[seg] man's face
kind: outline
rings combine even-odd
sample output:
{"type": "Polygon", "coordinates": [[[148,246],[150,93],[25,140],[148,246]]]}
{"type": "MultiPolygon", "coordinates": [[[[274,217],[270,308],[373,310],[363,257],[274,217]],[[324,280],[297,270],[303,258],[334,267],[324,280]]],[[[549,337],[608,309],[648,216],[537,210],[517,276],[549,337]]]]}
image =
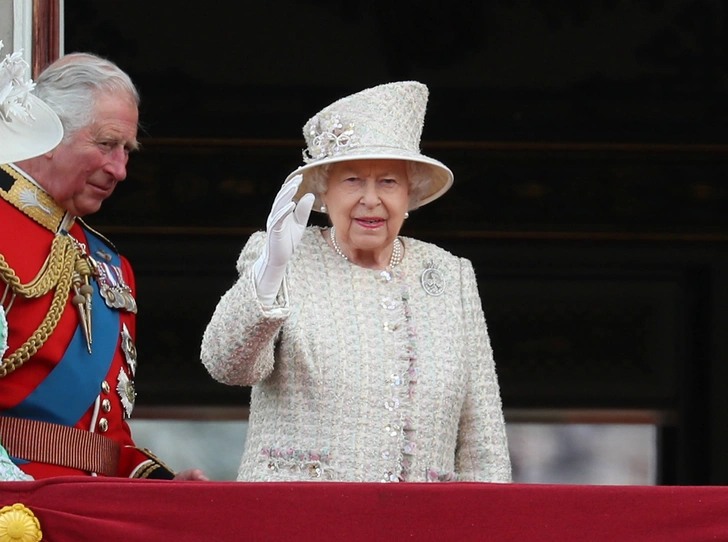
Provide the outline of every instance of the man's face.
{"type": "Polygon", "coordinates": [[[138,111],[136,105],[123,94],[109,94],[98,97],[93,123],[73,134],[69,141],[65,140],[52,151],[52,175],[44,182],[44,187],[55,200],[71,214],[81,217],[98,211],[103,201],[112,194],[118,182],[124,180],[127,174],[126,166],[130,152],[138,147],[137,139],[138,111]]]}

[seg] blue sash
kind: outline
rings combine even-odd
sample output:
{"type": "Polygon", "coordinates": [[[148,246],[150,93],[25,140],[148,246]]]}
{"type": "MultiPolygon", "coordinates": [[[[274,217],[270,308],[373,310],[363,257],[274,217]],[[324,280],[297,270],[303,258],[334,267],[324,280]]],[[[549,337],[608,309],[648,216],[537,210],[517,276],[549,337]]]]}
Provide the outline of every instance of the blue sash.
{"type": "MultiPolygon", "coordinates": [[[[1,415],[74,426],[93,404],[101,389],[101,383],[106,377],[110,369],[120,335],[120,319],[119,312],[108,307],[99,293],[99,288],[95,286],[92,298],[92,354],[88,353],[85,337],[79,325],[63,357],[47,378],[20,403],[1,415]]],[[[116,253],[109,251],[104,243],[85,228],[89,254],[94,255],[99,247],[112,254],[111,264],[121,266],[120,259],[116,253]]]]}

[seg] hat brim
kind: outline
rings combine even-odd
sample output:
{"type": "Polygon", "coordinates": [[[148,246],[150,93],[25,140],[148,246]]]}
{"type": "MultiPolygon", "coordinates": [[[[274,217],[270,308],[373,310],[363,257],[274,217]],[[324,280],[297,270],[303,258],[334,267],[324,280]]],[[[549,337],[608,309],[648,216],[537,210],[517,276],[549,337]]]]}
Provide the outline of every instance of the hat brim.
{"type": "Polygon", "coordinates": [[[443,195],[453,184],[454,176],[451,170],[438,160],[416,153],[401,149],[393,149],[389,148],[373,149],[369,147],[356,147],[350,149],[344,154],[324,158],[301,166],[288,175],[286,182],[298,174],[303,175],[303,179],[294,198],[295,202],[307,193],[314,193],[315,199],[313,210],[320,212],[322,202],[319,194],[312,190],[311,181],[311,173],[314,169],[325,165],[356,160],[399,160],[417,162],[429,166],[431,176],[428,189],[412,208],[417,208],[429,203],[443,195]]]}
{"type": "Polygon", "coordinates": [[[32,117],[26,121],[13,116],[9,122],[0,119],[0,164],[15,162],[38,156],[55,148],[63,138],[63,127],[58,117],[45,102],[33,95],[28,95],[29,112],[32,117]]]}

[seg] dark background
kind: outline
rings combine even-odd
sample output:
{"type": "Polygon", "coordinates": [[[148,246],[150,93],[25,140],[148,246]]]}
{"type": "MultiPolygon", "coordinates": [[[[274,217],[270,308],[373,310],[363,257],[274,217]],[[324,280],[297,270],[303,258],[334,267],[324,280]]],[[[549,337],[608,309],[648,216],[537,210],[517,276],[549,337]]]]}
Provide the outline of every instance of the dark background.
{"type": "Polygon", "coordinates": [[[215,384],[199,362],[199,340],[217,300],[235,279],[235,260],[250,232],[262,228],[279,184],[301,161],[303,123],[322,107],[343,96],[383,82],[412,79],[426,83],[431,91],[422,150],[452,167],[456,181],[448,195],[412,214],[402,233],[436,243],[474,262],[498,365],[505,409],[637,409],[653,413],[659,426],[660,484],[728,484],[728,402],[726,395],[728,345],[723,334],[728,322],[728,4],[719,0],[620,0],[373,1],[354,4],[331,0],[206,3],[65,0],[65,51],[93,51],[114,60],[133,77],[141,92],[142,151],[131,158],[128,180],[89,222],[108,235],[136,267],[140,308],[138,342],[142,365],[137,378],[138,405],[247,405],[249,391],[215,384]]]}

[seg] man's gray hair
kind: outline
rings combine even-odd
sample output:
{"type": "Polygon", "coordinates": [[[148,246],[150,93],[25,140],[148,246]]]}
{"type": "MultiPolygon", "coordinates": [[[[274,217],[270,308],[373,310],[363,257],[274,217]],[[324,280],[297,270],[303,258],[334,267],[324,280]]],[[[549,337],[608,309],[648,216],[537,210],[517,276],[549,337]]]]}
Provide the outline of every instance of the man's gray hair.
{"type": "Polygon", "coordinates": [[[95,103],[100,95],[107,93],[124,95],[138,107],[140,99],[138,91],[130,77],[114,63],[96,55],[87,53],[73,53],[64,56],[45,69],[36,80],[35,94],[52,108],[60,118],[64,128],[64,140],[71,138],[77,131],[90,125],[94,122],[95,103]]]}

